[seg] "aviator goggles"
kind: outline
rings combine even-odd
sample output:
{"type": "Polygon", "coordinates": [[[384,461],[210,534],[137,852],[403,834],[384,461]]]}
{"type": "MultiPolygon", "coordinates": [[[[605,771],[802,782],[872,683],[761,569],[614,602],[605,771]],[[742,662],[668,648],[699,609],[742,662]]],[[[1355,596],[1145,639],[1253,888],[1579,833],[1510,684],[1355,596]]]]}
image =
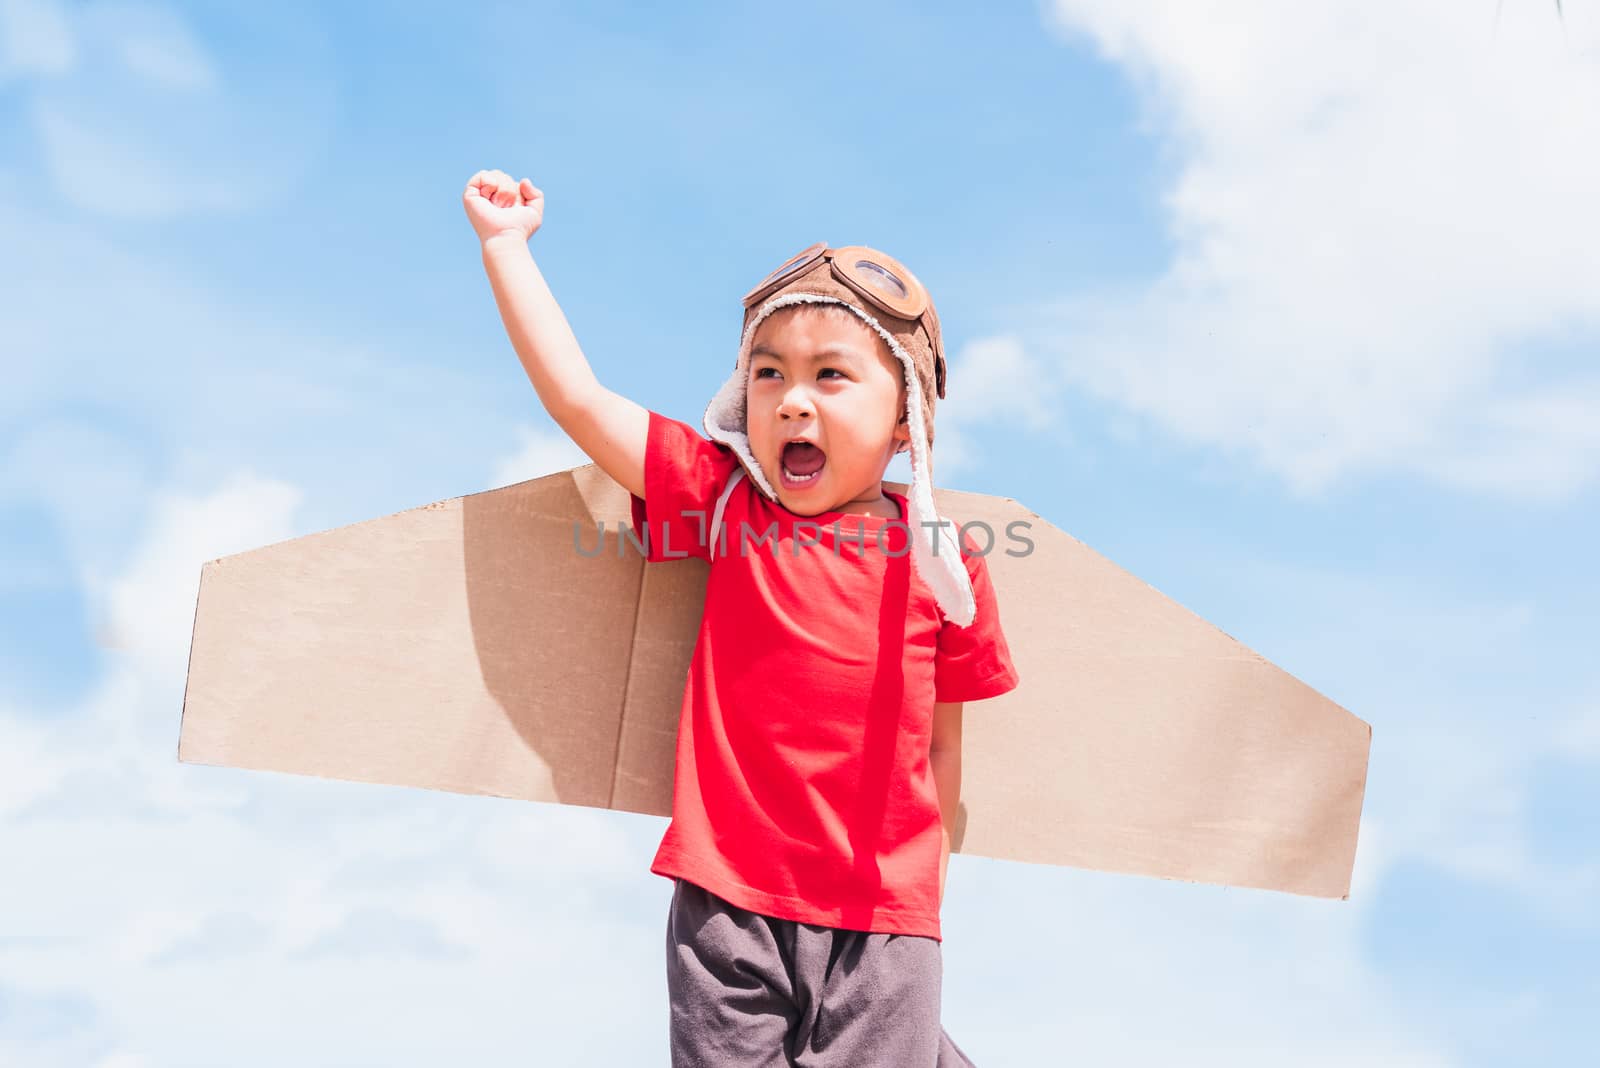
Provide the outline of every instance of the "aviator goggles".
{"type": "Polygon", "coordinates": [[[931,344],[937,397],[945,397],[946,369],[937,314],[925,288],[909,270],[888,254],[863,246],[846,246],[833,249],[820,242],[811,246],[784,263],[744,296],[742,304],[747,311],[790,281],[799,277],[822,260],[827,260],[833,277],[877,308],[899,319],[921,325],[931,344]]]}

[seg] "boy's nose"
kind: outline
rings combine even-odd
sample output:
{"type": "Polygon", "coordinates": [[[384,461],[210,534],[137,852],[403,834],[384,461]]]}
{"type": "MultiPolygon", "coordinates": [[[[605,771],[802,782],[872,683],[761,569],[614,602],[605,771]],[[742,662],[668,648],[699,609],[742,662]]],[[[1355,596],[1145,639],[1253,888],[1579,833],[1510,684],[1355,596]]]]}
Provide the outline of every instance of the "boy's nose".
{"type": "Polygon", "coordinates": [[[791,394],[785,396],[779,405],[778,411],[781,418],[796,418],[811,415],[811,406],[806,403],[804,398],[791,394]]]}

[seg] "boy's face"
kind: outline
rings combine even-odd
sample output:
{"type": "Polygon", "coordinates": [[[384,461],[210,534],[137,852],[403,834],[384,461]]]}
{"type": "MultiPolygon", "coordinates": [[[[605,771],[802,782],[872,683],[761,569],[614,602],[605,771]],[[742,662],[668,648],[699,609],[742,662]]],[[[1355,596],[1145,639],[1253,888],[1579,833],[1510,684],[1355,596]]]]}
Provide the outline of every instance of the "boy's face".
{"type": "Polygon", "coordinates": [[[892,455],[909,445],[909,429],[904,421],[905,393],[900,365],[882,338],[850,312],[838,307],[800,305],[781,309],[763,320],[753,339],[748,384],[747,433],[752,451],[785,508],[800,515],[813,515],[882,500],[881,480],[892,455]],[[787,447],[798,440],[812,443],[814,449],[787,447]]]}

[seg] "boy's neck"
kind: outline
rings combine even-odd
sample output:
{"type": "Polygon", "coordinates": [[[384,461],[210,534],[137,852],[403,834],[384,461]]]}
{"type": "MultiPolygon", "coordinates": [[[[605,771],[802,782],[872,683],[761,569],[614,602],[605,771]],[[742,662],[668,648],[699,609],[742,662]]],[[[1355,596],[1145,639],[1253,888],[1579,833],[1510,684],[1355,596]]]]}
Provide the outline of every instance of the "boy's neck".
{"type": "Polygon", "coordinates": [[[898,502],[884,494],[880,482],[875,493],[856,498],[842,504],[830,510],[853,515],[865,515],[889,519],[904,519],[898,502]]]}

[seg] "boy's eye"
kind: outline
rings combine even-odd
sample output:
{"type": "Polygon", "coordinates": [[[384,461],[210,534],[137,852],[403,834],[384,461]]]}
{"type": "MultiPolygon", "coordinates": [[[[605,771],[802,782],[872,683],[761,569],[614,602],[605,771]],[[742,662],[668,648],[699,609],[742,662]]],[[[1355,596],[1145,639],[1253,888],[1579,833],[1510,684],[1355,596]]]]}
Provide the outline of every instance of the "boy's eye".
{"type": "MultiPolygon", "coordinates": [[[[776,369],[769,367],[761,367],[754,370],[753,378],[760,379],[766,376],[769,371],[776,375],[776,369]]],[[[819,377],[830,373],[841,377],[845,377],[842,372],[835,368],[825,368],[818,372],[819,377]]]]}

